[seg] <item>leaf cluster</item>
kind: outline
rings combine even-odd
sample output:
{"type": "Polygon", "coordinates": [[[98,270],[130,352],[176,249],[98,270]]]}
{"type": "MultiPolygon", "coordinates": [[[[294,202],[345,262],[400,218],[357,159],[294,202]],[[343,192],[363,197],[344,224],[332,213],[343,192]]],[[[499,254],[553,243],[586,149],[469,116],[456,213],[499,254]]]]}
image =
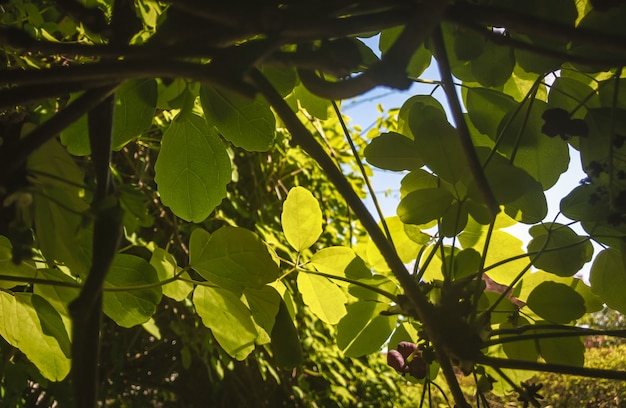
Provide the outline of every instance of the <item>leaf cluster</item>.
{"type": "Polygon", "coordinates": [[[402,361],[420,358],[421,405],[438,393],[467,406],[458,374],[473,379],[477,405],[488,391],[501,395],[515,391],[523,404],[538,405],[538,390],[527,381],[534,370],[624,380],[624,370],[585,366],[584,335],[624,336],[624,330],[585,328],[580,320],[606,306],[623,313],[626,164],[621,151],[626,135],[623,64],[625,60],[624,5],[568,0],[545,2],[394,1],[387,4],[322,2],[317,8],[296,1],[219,4],[182,0],[161,3],[147,0],[29,2],[10,0],[0,18],[2,77],[0,84],[1,131],[0,298],[3,391],[19,406],[34,398],[21,392],[25,377],[60,401],[88,407],[108,398],[126,400],[141,394],[152,403],[224,404],[225,395],[239,395],[239,406],[293,404],[305,406],[388,404],[401,397],[389,370],[380,374],[380,350],[402,344],[412,350],[402,361]],[[346,125],[339,102],[381,86],[406,90],[415,81],[431,84],[431,95],[413,95],[366,140],[346,125]],[[376,218],[360,199],[372,192],[368,165],[403,174],[397,216],[376,218]],[[546,193],[567,169],[571,160],[580,160],[587,177],[561,200],[558,216],[549,220],[546,193]],[[526,224],[531,239],[525,246],[509,229],[526,224]],[[365,45],[364,38],[378,33],[380,58],[365,45]],[[440,68],[439,80],[421,78],[432,61],[440,68]],[[575,276],[591,261],[590,287],[575,276]],[[448,106],[431,96],[442,87],[448,106]],[[100,387],[98,375],[111,381],[100,387]]]}

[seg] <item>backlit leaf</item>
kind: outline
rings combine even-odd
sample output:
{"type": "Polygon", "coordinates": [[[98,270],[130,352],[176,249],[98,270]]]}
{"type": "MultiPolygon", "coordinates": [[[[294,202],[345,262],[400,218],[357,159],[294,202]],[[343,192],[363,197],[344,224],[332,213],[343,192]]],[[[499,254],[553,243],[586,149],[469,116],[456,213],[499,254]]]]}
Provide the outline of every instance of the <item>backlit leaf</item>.
{"type": "Polygon", "coordinates": [[[411,108],[409,115],[409,125],[419,150],[419,155],[426,165],[441,178],[450,183],[455,183],[468,173],[467,161],[456,130],[448,122],[444,111],[434,107],[420,103],[416,103],[411,108]]]}
{"type": "Polygon", "coordinates": [[[210,128],[202,118],[193,114],[188,114],[181,118],[177,118],[164,133],[161,144],[161,149],[155,165],[155,179],[162,202],[173,210],[175,214],[185,220],[195,222],[201,222],[207,217],[226,195],[226,186],[231,180],[231,169],[230,160],[225,149],[214,130],[210,128]]]}
{"type": "Polygon", "coordinates": [[[237,296],[231,291],[217,287],[197,286],[193,295],[193,302],[197,312],[205,326],[209,328],[220,345],[227,353],[238,360],[243,360],[254,350],[257,333],[251,312],[237,296]]]}
{"type": "Polygon", "coordinates": [[[507,95],[498,91],[490,89],[474,87],[469,89],[466,96],[468,115],[477,130],[495,140],[497,136],[498,128],[501,121],[507,113],[517,105],[514,99],[507,95]]]}
{"type": "Polygon", "coordinates": [[[271,335],[271,346],[274,353],[274,357],[278,365],[288,368],[292,368],[300,364],[303,359],[303,354],[299,337],[296,329],[284,301],[281,300],[279,306],[278,313],[277,313],[271,335]]]}
{"type": "Polygon", "coordinates": [[[542,116],[548,106],[545,102],[535,99],[532,104],[526,102],[521,109],[510,111],[503,119],[499,127],[498,150],[508,157],[514,157],[513,165],[523,169],[542,185],[545,191],[554,185],[562,173],[567,170],[569,163],[569,152],[567,143],[558,137],[550,138],[543,133],[542,128],[545,122],[542,116]]]}
{"type": "Polygon", "coordinates": [[[229,289],[238,290],[244,287],[261,288],[267,283],[274,281],[279,275],[279,271],[270,254],[267,247],[256,234],[244,228],[226,226],[219,229],[211,235],[201,228],[196,228],[192,233],[190,240],[190,266],[208,280],[229,289]]]}
{"type": "Polygon", "coordinates": [[[343,291],[336,285],[326,278],[307,273],[302,272],[298,274],[297,281],[298,289],[302,295],[302,298],[304,302],[318,318],[329,324],[336,324],[346,313],[346,297],[343,291]]]}
{"type": "Polygon", "coordinates": [[[452,194],[443,188],[426,188],[428,189],[416,190],[406,195],[400,202],[398,206],[397,213],[402,222],[409,224],[424,224],[442,217],[452,204],[453,198],[452,194]]]}
{"type": "MultiPolygon", "coordinates": [[[[508,358],[536,362],[539,356],[539,352],[533,340],[523,340],[521,341],[511,341],[502,344],[502,349],[508,358]]],[[[520,316],[516,320],[516,327],[508,321],[504,322],[499,325],[499,329],[509,329],[531,324],[525,317],[520,316]]],[[[500,338],[505,338],[510,337],[505,335],[501,335],[500,338]]]]}
{"type": "Polygon", "coordinates": [[[22,351],[39,370],[43,376],[53,381],[59,381],[65,378],[70,370],[70,360],[64,351],[69,343],[68,335],[58,313],[40,296],[28,293],[17,293],[13,295],[6,292],[0,292],[0,334],[8,343],[22,351]],[[38,299],[33,302],[34,297],[38,299]]]}
{"type": "MultiPolygon", "coordinates": [[[[161,248],[155,248],[151,257],[150,262],[157,272],[159,281],[164,281],[172,278],[179,273],[181,268],[178,267],[174,256],[161,248]]],[[[162,285],[162,290],[164,295],[178,301],[181,301],[189,295],[193,289],[193,284],[179,280],[178,280],[162,285]]],[[[188,272],[184,272],[179,276],[182,278],[190,279],[188,272]]]]}
{"type": "MultiPolygon", "coordinates": [[[[118,291],[105,291],[103,298],[103,312],[122,327],[132,327],[147,322],[156,310],[156,305],[160,302],[162,293],[160,286],[156,285],[148,288],[118,291]]],[[[103,288],[125,288],[135,286],[155,284],[159,281],[156,270],[144,259],[133,255],[123,254],[117,254],[104,282],[103,288]]]]}
{"type": "Polygon", "coordinates": [[[130,80],[121,85],[117,90],[115,96],[115,103],[112,136],[112,146],[114,150],[119,150],[132,139],[138,136],[151,125],[157,100],[157,85],[155,79],[142,79],[138,80],[130,80]]]}
{"type": "Polygon", "coordinates": [[[298,251],[301,251],[308,248],[317,241],[322,232],[322,213],[318,202],[308,190],[302,187],[294,187],[289,192],[287,198],[284,203],[281,217],[281,221],[284,233],[287,240],[292,247],[298,251]]]}
{"type": "Polygon", "coordinates": [[[218,89],[202,84],[200,91],[200,98],[206,119],[210,126],[215,126],[224,137],[235,145],[249,151],[267,151],[275,138],[275,118],[266,100],[258,94],[253,100],[222,89],[218,89]]]}
{"type": "MultiPolygon", "coordinates": [[[[319,272],[340,277],[355,279],[371,277],[371,273],[362,259],[358,257],[352,249],[348,247],[338,246],[324,248],[317,252],[311,257],[310,262],[319,272]]],[[[336,284],[347,286],[347,282],[336,281],[336,284]]]]}
{"type": "MultiPolygon", "coordinates": [[[[12,247],[11,243],[7,237],[0,235],[0,274],[3,275],[13,276],[27,279],[36,277],[37,270],[34,264],[30,261],[26,261],[16,265],[12,260],[12,247]]],[[[24,284],[24,282],[16,281],[6,281],[0,280],[0,288],[7,289],[24,284]]]]}
{"type": "MultiPolygon", "coordinates": [[[[415,259],[422,245],[414,240],[418,235],[426,235],[417,232],[422,226],[404,224],[399,217],[385,217],[386,224],[399,257],[404,263],[408,263],[415,259]]],[[[370,239],[367,244],[366,251],[366,258],[370,266],[378,272],[383,272],[390,271],[387,263],[374,242],[370,239]]],[[[430,240],[430,235],[427,239],[430,240]]]]}
{"type": "Polygon", "coordinates": [[[626,263],[623,255],[623,251],[613,248],[609,248],[602,251],[596,256],[591,269],[590,279],[591,287],[594,293],[600,296],[607,306],[626,314],[626,296],[624,296],[624,287],[626,287],[626,263]]]}
{"type": "Polygon", "coordinates": [[[310,115],[323,120],[328,119],[328,110],[331,105],[330,101],[319,97],[310,92],[303,84],[299,84],[294,89],[292,94],[297,100],[300,106],[307,111],[310,115]]]}
{"type": "Polygon", "coordinates": [[[391,132],[382,134],[371,141],[364,151],[364,155],[368,162],[372,165],[382,169],[395,171],[410,170],[416,170],[423,166],[423,162],[419,158],[417,146],[414,141],[397,133],[391,132]]]}
{"type": "Polygon", "coordinates": [[[548,272],[554,273],[560,276],[571,276],[578,272],[586,262],[590,261],[593,253],[593,248],[590,242],[583,237],[578,235],[569,227],[555,223],[550,224],[533,226],[529,231],[533,238],[528,245],[528,251],[533,252],[544,251],[539,255],[533,255],[533,265],[548,272]]]}
{"type": "Polygon", "coordinates": [[[581,317],[586,312],[583,298],[575,290],[564,284],[553,282],[543,282],[532,290],[527,300],[527,306],[531,308],[535,313],[550,322],[566,324],[581,317]]]}
{"type": "Polygon", "coordinates": [[[66,150],[53,138],[29,156],[27,168],[38,172],[34,177],[37,184],[36,188],[41,194],[34,195],[34,222],[37,233],[38,242],[42,253],[48,262],[57,261],[69,267],[74,275],[86,276],[88,270],[91,264],[91,231],[82,227],[83,217],[79,214],[86,211],[90,207],[82,196],[82,190],[79,186],[83,185],[83,174],[66,150]],[[46,176],[47,173],[56,177],[46,176]]]}
{"type": "Polygon", "coordinates": [[[271,335],[275,322],[275,318],[279,310],[279,306],[282,299],[277,291],[270,286],[265,285],[259,289],[251,288],[245,288],[243,293],[247,304],[252,314],[252,316],[257,328],[257,332],[259,335],[256,340],[256,344],[265,344],[271,341],[271,335]]]}
{"type": "MultiPolygon", "coordinates": [[[[117,89],[115,95],[112,136],[112,146],[114,150],[119,150],[132,139],[138,136],[151,125],[157,101],[157,85],[154,79],[128,80],[117,89]]],[[[61,140],[71,154],[78,156],[86,156],[91,154],[91,150],[88,132],[87,118],[84,116],[61,132],[61,140]]]]}
{"type": "MultiPolygon", "coordinates": [[[[410,60],[407,69],[408,76],[415,78],[419,77],[431,63],[432,54],[422,45],[413,55],[410,60]]],[[[397,27],[387,29],[382,31],[379,40],[379,49],[384,56],[385,53],[393,44],[404,28],[398,25],[397,27]]]]}
{"type": "Polygon", "coordinates": [[[337,327],[337,344],[347,357],[358,357],[378,351],[382,345],[389,337],[395,327],[396,317],[392,316],[381,315],[380,312],[389,306],[382,303],[367,301],[359,301],[348,306],[346,315],[342,318],[337,327]]]}
{"type": "Polygon", "coordinates": [[[511,75],[515,64],[515,60],[513,50],[509,47],[497,45],[490,41],[485,41],[483,48],[483,52],[476,58],[471,61],[471,72],[479,83],[486,87],[497,87],[504,84],[511,75]]]}

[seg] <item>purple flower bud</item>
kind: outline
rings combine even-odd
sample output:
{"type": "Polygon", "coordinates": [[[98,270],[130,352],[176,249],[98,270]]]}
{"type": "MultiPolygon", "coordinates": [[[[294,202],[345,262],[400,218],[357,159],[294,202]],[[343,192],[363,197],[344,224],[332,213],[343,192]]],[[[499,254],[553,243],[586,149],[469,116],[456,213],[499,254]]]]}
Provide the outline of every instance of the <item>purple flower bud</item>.
{"type": "Polygon", "coordinates": [[[404,341],[398,344],[397,349],[400,353],[404,359],[406,359],[417,349],[417,345],[413,343],[404,341]]]}
{"type": "Polygon", "coordinates": [[[395,350],[389,350],[387,357],[387,364],[399,372],[402,373],[408,372],[408,370],[405,366],[405,362],[404,358],[399,351],[395,350]]]}
{"type": "Polygon", "coordinates": [[[428,365],[421,355],[421,351],[417,351],[417,345],[410,342],[400,342],[398,345],[397,350],[389,350],[387,357],[387,363],[398,372],[404,374],[408,374],[420,380],[426,376],[428,369],[428,365]],[[414,354],[407,363],[407,361],[413,352],[414,354]]]}

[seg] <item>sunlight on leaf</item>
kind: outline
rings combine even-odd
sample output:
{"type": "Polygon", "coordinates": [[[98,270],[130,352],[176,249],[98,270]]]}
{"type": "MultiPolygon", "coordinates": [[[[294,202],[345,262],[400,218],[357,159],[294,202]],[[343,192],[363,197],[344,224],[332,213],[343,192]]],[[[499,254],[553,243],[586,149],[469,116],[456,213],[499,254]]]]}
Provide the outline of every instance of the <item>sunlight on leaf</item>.
{"type": "Polygon", "coordinates": [[[298,289],[302,295],[302,298],[304,302],[318,318],[329,324],[336,324],[346,313],[346,309],[345,304],[347,300],[344,292],[327,278],[303,272],[299,272],[297,279],[298,289]]]}
{"type": "Polygon", "coordinates": [[[284,233],[287,240],[292,247],[298,251],[306,250],[317,241],[322,232],[322,213],[318,202],[308,190],[302,187],[294,187],[290,191],[283,205],[283,209],[281,217],[281,221],[284,233]]]}
{"type": "Polygon", "coordinates": [[[6,292],[0,292],[0,334],[8,343],[22,351],[39,370],[43,376],[53,381],[59,381],[65,378],[70,370],[70,361],[63,350],[69,348],[69,340],[68,335],[59,315],[44,299],[36,295],[27,293],[19,293],[12,295],[6,292]],[[44,314],[38,313],[38,307],[45,310],[44,314]],[[58,339],[55,335],[62,336],[58,339]],[[34,303],[33,298],[38,299],[34,303]]]}
{"type": "Polygon", "coordinates": [[[210,126],[215,126],[221,135],[235,145],[249,151],[268,151],[275,137],[275,118],[267,102],[258,94],[253,100],[234,93],[204,85],[202,85],[200,91],[200,98],[206,119],[210,126]]]}
{"type": "MultiPolygon", "coordinates": [[[[131,327],[147,322],[155,312],[157,304],[161,301],[162,292],[159,285],[148,288],[124,291],[105,291],[103,298],[103,312],[122,327],[131,327]]],[[[105,279],[104,288],[116,288],[154,284],[158,282],[158,276],[155,268],[142,258],[126,254],[117,254],[105,279]]]]}
{"type": "Polygon", "coordinates": [[[349,305],[347,309],[347,314],[342,318],[337,327],[337,344],[347,357],[359,357],[371,353],[376,352],[390,335],[395,327],[396,317],[382,315],[379,313],[388,306],[382,303],[366,301],[361,301],[349,305]]]}
{"type": "Polygon", "coordinates": [[[254,350],[257,333],[251,312],[233,292],[217,287],[197,286],[193,295],[193,302],[204,325],[210,329],[218,342],[227,353],[238,360],[243,360],[254,350]]]}
{"type": "Polygon", "coordinates": [[[189,114],[184,117],[176,119],[164,133],[161,144],[161,150],[155,165],[155,180],[158,186],[158,190],[163,204],[169,206],[176,215],[188,221],[201,222],[208,216],[226,195],[226,186],[231,180],[231,167],[230,160],[223,145],[214,131],[210,129],[203,119],[193,114],[189,114]]]}
{"type": "Polygon", "coordinates": [[[190,266],[206,279],[229,289],[239,290],[245,287],[261,288],[267,283],[274,281],[279,275],[279,271],[270,254],[267,247],[256,234],[244,228],[227,226],[219,229],[211,235],[201,228],[197,228],[192,232],[190,240],[190,266]]]}

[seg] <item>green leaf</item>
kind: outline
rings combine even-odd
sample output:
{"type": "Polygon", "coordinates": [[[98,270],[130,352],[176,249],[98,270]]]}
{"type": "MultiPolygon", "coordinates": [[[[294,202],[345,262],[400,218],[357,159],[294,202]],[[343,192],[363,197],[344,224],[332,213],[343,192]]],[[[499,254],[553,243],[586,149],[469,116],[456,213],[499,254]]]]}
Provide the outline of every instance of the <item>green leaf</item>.
{"type": "Polygon", "coordinates": [[[301,84],[295,87],[292,94],[297,100],[301,108],[305,109],[309,114],[322,120],[328,119],[328,109],[330,108],[331,104],[329,100],[321,98],[313,94],[303,85],[301,84]]]}
{"type": "MultiPolygon", "coordinates": [[[[113,118],[112,141],[113,150],[119,150],[132,139],[138,136],[151,125],[157,102],[157,85],[154,79],[128,80],[118,88],[115,94],[115,102],[113,118]]],[[[89,140],[87,120],[86,115],[61,132],[61,141],[72,155],[85,156],[92,154],[89,140]]]]}
{"type": "Polygon", "coordinates": [[[409,224],[424,224],[442,217],[452,204],[454,198],[450,192],[442,188],[428,188],[420,190],[414,191],[406,195],[400,202],[397,209],[397,213],[402,222],[409,224]]]}
{"type": "Polygon", "coordinates": [[[471,121],[480,132],[496,140],[500,123],[506,114],[517,106],[515,100],[508,95],[495,90],[483,88],[474,87],[467,90],[466,100],[468,115],[471,121]]]}
{"type": "Polygon", "coordinates": [[[211,87],[203,84],[200,90],[200,98],[206,119],[209,125],[216,127],[220,134],[235,145],[249,151],[267,151],[271,146],[275,136],[276,121],[268,103],[261,95],[257,95],[254,99],[246,98],[235,93],[211,87]]]}
{"type": "Polygon", "coordinates": [[[202,286],[197,286],[193,295],[193,302],[197,312],[205,326],[209,328],[220,345],[229,355],[239,360],[245,359],[254,349],[256,339],[258,335],[250,310],[244,304],[233,292],[222,288],[202,286]]]}
{"type": "MultiPolygon", "coordinates": [[[[17,265],[12,260],[12,247],[11,243],[7,237],[0,235],[0,275],[5,275],[19,277],[27,279],[34,278],[37,274],[37,269],[32,261],[24,261],[17,265]]],[[[12,281],[6,281],[0,280],[0,288],[7,289],[20,285],[24,285],[24,282],[12,281]]]]}
{"type": "Polygon", "coordinates": [[[439,231],[442,236],[447,237],[453,237],[461,233],[467,224],[469,215],[467,207],[459,201],[454,200],[452,204],[447,208],[445,213],[442,216],[439,226],[439,231]]]}
{"type": "Polygon", "coordinates": [[[402,180],[400,189],[401,197],[405,196],[409,193],[413,191],[428,188],[438,188],[438,181],[437,177],[423,169],[419,169],[414,171],[409,172],[402,180]]]}
{"type": "Polygon", "coordinates": [[[59,381],[64,379],[70,371],[70,361],[64,350],[69,342],[65,328],[58,313],[40,296],[28,293],[17,293],[13,295],[6,292],[0,292],[0,334],[8,343],[22,351],[27,357],[39,370],[44,377],[52,381],[59,381]]]}
{"type": "Polygon", "coordinates": [[[389,316],[381,315],[380,312],[386,309],[388,305],[382,303],[367,301],[361,301],[349,305],[347,308],[347,314],[342,318],[337,327],[337,344],[347,357],[358,357],[373,353],[379,350],[383,343],[388,339],[395,327],[397,318],[394,316],[389,316]]]}
{"type": "Polygon", "coordinates": [[[509,47],[497,45],[490,41],[484,43],[483,51],[479,56],[471,61],[471,71],[477,81],[482,85],[486,87],[497,87],[502,85],[508,80],[512,73],[515,65],[515,60],[513,50],[509,47]]]}
{"type": "Polygon", "coordinates": [[[399,288],[397,284],[388,278],[382,275],[374,275],[370,277],[357,279],[361,285],[351,284],[348,287],[349,294],[362,300],[368,300],[380,302],[388,302],[392,300],[381,294],[370,289],[371,288],[376,288],[381,289],[395,296],[399,290],[399,288]]]}
{"type": "MultiPolygon", "coordinates": [[[[155,269],[157,273],[159,281],[164,281],[173,278],[181,269],[177,264],[174,256],[170,254],[166,251],[160,248],[155,248],[150,259],[150,263],[155,269]]],[[[193,289],[193,285],[191,283],[180,280],[176,280],[162,286],[163,295],[178,301],[183,301],[190,294],[193,289]]],[[[190,279],[188,272],[184,272],[179,276],[182,278],[190,279]]]]}
{"type": "Polygon", "coordinates": [[[117,194],[119,195],[120,205],[124,211],[123,222],[127,234],[131,234],[136,231],[141,227],[149,227],[154,224],[154,220],[148,211],[148,200],[145,194],[133,185],[123,184],[117,187],[117,194]]]}
{"type": "MultiPolygon", "coordinates": [[[[497,201],[501,204],[506,204],[512,202],[521,197],[534,187],[537,182],[524,169],[514,166],[505,158],[498,153],[494,153],[488,148],[480,147],[476,149],[480,162],[488,162],[484,167],[485,176],[492,191],[497,201]]],[[[468,196],[478,202],[482,201],[482,195],[478,190],[475,182],[472,179],[468,191],[468,196]]]]}
{"type": "Polygon", "coordinates": [[[479,252],[472,248],[467,248],[462,250],[455,255],[453,267],[454,275],[455,280],[460,279],[474,275],[478,272],[479,267],[481,259],[481,256],[479,252]]]}
{"type": "Polygon", "coordinates": [[[542,128],[545,122],[542,116],[548,106],[545,102],[535,99],[531,105],[528,101],[518,112],[515,108],[505,116],[501,122],[499,129],[500,135],[498,139],[498,150],[509,158],[514,157],[513,164],[527,171],[533,178],[541,183],[545,191],[554,185],[562,173],[566,171],[569,165],[569,151],[568,144],[559,137],[550,138],[543,133],[542,128]]]}
{"type": "Polygon", "coordinates": [[[161,150],[155,164],[155,178],[162,203],[171,208],[176,215],[187,221],[200,222],[207,217],[226,195],[226,186],[231,180],[231,167],[228,155],[217,135],[206,123],[202,118],[193,114],[189,114],[184,117],[177,118],[164,133],[161,144],[161,150]]]}
{"type": "Polygon", "coordinates": [[[298,81],[298,79],[295,68],[289,67],[279,67],[268,65],[260,67],[262,72],[272,84],[274,87],[283,98],[292,92],[298,81]]]}
{"type": "MultiPolygon", "coordinates": [[[[491,238],[485,262],[485,267],[489,267],[506,259],[515,259],[515,260],[501,264],[487,272],[490,277],[499,283],[504,284],[509,284],[528,263],[528,259],[520,256],[526,254],[522,249],[522,241],[516,237],[502,230],[496,230],[491,233],[491,238]]],[[[485,236],[481,236],[472,247],[482,251],[485,243],[485,236]]]]}
{"type": "MultiPolygon", "coordinates": [[[[345,278],[358,279],[371,277],[372,275],[362,259],[355,254],[354,250],[348,247],[338,246],[324,248],[317,252],[311,257],[310,262],[318,271],[327,274],[345,278]]],[[[349,283],[336,280],[335,283],[342,286],[347,286],[349,283]]]]}
{"type": "Polygon", "coordinates": [[[455,33],[454,50],[456,57],[459,61],[469,61],[479,57],[483,53],[485,45],[485,37],[468,29],[461,27],[455,27],[456,29],[455,33]]]}
{"type": "Polygon", "coordinates": [[[526,302],[528,307],[533,310],[536,314],[550,322],[566,324],[583,316],[586,312],[584,300],[575,290],[564,284],[553,282],[543,282],[532,290],[526,302]]]}
{"type": "Polygon", "coordinates": [[[384,133],[372,140],[364,150],[364,155],[367,161],[372,165],[382,169],[395,171],[410,170],[416,170],[423,166],[423,162],[419,158],[417,145],[412,140],[405,136],[392,132],[384,133]]]}
{"type": "MultiPolygon", "coordinates": [[[[421,245],[413,239],[419,234],[416,230],[420,231],[421,226],[410,225],[408,229],[399,217],[386,217],[385,221],[398,255],[404,263],[408,263],[415,259],[420,249],[421,245]],[[412,230],[409,235],[406,230],[412,230]]],[[[374,242],[370,239],[367,244],[366,249],[366,258],[369,265],[378,272],[383,272],[390,271],[386,261],[382,255],[374,242]]]]}
{"type": "Polygon", "coordinates": [[[157,85],[155,79],[140,79],[138,80],[130,80],[121,85],[117,90],[115,96],[115,104],[113,120],[112,139],[112,146],[114,150],[119,150],[130,141],[141,134],[144,130],[150,127],[154,115],[157,98],[157,85]]]}
{"type": "MultiPolygon", "coordinates": [[[[546,338],[537,340],[537,347],[542,358],[549,364],[558,364],[582,367],[584,364],[585,347],[580,337],[555,337],[553,338],[546,338]]],[[[544,333],[548,333],[552,330],[537,330],[537,332],[544,333]]],[[[536,324],[543,324],[541,321],[536,324]]]]}
{"type": "Polygon", "coordinates": [[[591,313],[599,311],[603,309],[603,303],[599,296],[595,295],[592,291],[590,287],[585,284],[582,280],[574,277],[561,277],[540,270],[535,272],[526,274],[519,284],[515,286],[515,296],[520,300],[526,302],[531,292],[543,282],[554,282],[566,285],[574,290],[583,298],[585,305],[585,309],[587,313],[591,313]]]}
{"type": "Polygon", "coordinates": [[[529,231],[533,238],[528,245],[528,252],[537,252],[543,249],[543,252],[538,256],[533,257],[533,265],[538,268],[555,274],[561,276],[571,276],[578,272],[586,262],[590,262],[593,252],[593,247],[587,238],[578,235],[569,227],[556,223],[534,226],[529,231]]]}
{"type": "MultiPolygon", "coordinates": [[[[69,315],[68,306],[78,295],[80,291],[79,287],[74,288],[51,284],[50,285],[40,284],[34,284],[33,293],[42,297],[53,306],[61,316],[69,333],[71,330],[71,320],[69,315]]],[[[54,281],[73,284],[77,284],[77,280],[73,277],[69,276],[58,269],[38,269],[38,278],[54,281]]]]}
{"type": "MultiPolygon", "coordinates": [[[[156,310],[156,305],[160,302],[162,294],[161,287],[157,285],[148,288],[117,291],[105,291],[103,298],[103,312],[122,327],[131,327],[147,322],[156,310]]],[[[158,282],[158,276],[156,270],[144,259],[136,256],[125,254],[119,254],[114,257],[113,263],[105,279],[103,287],[120,289],[135,286],[154,284],[158,282]]]]}
{"type": "Polygon", "coordinates": [[[550,108],[561,108],[569,112],[576,112],[573,118],[584,118],[588,108],[596,108],[600,107],[600,101],[596,91],[586,84],[572,78],[560,76],[555,80],[550,89],[548,100],[550,108]],[[585,103],[581,106],[582,100],[585,103]]]}
{"type": "MultiPolygon", "coordinates": [[[[431,62],[432,54],[422,44],[411,58],[407,67],[407,74],[409,77],[416,78],[420,77],[423,72],[428,68],[431,62]]],[[[385,52],[391,47],[404,28],[401,26],[397,26],[397,27],[386,29],[381,32],[379,40],[379,49],[384,56],[385,52]]]]}
{"type": "Polygon", "coordinates": [[[323,321],[330,324],[336,324],[346,313],[346,297],[344,293],[338,286],[334,284],[327,278],[303,272],[299,272],[297,279],[297,283],[299,291],[302,295],[303,302],[310,308],[311,312],[323,321]]]}
{"type": "Polygon", "coordinates": [[[409,126],[411,112],[414,105],[421,105],[430,106],[440,111],[445,113],[444,109],[440,102],[431,95],[414,95],[407,99],[403,104],[398,114],[397,125],[397,132],[414,140],[414,137],[409,126]]]}
{"type": "Polygon", "coordinates": [[[58,311],[44,298],[38,295],[33,294],[30,298],[31,303],[36,312],[40,322],[43,334],[52,336],[56,339],[64,355],[69,358],[71,357],[71,342],[64,322],[58,311]]]}
{"type": "MultiPolygon", "coordinates": [[[[502,348],[507,357],[512,359],[536,362],[539,356],[539,352],[533,340],[524,340],[520,341],[514,341],[503,343],[502,348]]],[[[530,325],[530,322],[525,318],[520,316],[516,319],[516,323],[515,327],[511,322],[504,322],[499,325],[499,329],[509,329],[526,325],[530,325]]],[[[511,336],[505,335],[501,335],[500,338],[506,338],[511,336]]]]}
{"type": "Polygon", "coordinates": [[[201,228],[196,228],[191,234],[189,251],[190,255],[190,266],[206,279],[227,289],[238,290],[244,287],[260,288],[278,278],[279,271],[266,246],[256,234],[244,228],[226,226],[219,229],[211,235],[201,228]]]}
{"type": "MultiPolygon", "coordinates": [[[[531,378],[535,373],[529,370],[516,370],[502,369],[497,372],[491,367],[485,366],[485,373],[494,379],[496,381],[491,384],[494,388],[490,392],[500,396],[510,395],[514,390],[508,382],[507,380],[511,381],[515,384],[519,384],[531,378]],[[506,376],[506,380],[504,379],[502,375],[506,376]]],[[[487,355],[500,358],[507,358],[507,356],[503,349],[504,344],[500,344],[495,346],[489,347],[487,355]]]]}
{"type": "Polygon", "coordinates": [[[444,180],[450,183],[455,183],[468,174],[467,161],[456,130],[448,122],[444,111],[422,103],[416,103],[411,108],[409,115],[409,125],[419,150],[419,154],[426,166],[444,180]]]}
{"type": "Polygon", "coordinates": [[[607,306],[622,313],[626,313],[626,296],[624,296],[624,287],[626,287],[626,266],[623,251],[613,248],[609,248],[600,252],[596,257],[591,268],[590,279],[591,287],[594,293],[600,296],[607,306]]]}
{"type": "Polygon", "coordinates": [[[270,286],[265,285],[259,289],[251,288],[245,288],[243,293],[257,328],[258,336],[256,340],[256,344],[265,344],[270,343],[272,330],[275,323],[275,318],[278,312],[280,303],[282,299],[277,291],[270,286]]]}
{"type": "Polygon", "coordinates": [[[79,213],[86,212],[89,206],[82,196],[83,190],[78,186],[83,185],[83,175],[81,171],[67,152],[56,140],[52,139],[30,155],[28,161],[27,168],[37,172],[34,177],[39,194],[34,196],[34,223],[40,250],[48,262],[57,261],[69,267],[74,275],[86,276],[88,270],[91,264],[91,245],[92,233],[88,230],[81,228],[84,219],[79,213]],[[44,174],[56,175],[50,178],[44,174]]]}
{"type": "Polygon", "coordinates": [[[546,199],[543,188],[539,182],[533,182],[527,189],[522,196],[506,204],[505,205],[505,213],[513,219],[524,224],[535,224],[544,220],[548,212],[548,208],[546,199]]]}
{"type": "Polygon", "coordinates": [[[608,200],[597,199],[598,195],[597,187],[593,185],[584,184],[577,187],[561,200],[560,207],[561,212],[567,217],[574,220],[605,223],[611,211],[608,200]]]}
{"type": "MultiPolygon", "coordinates": [[[[88,131],[87,116],[84,115],[65,129],[60,133],[60,141],[67,149],[69,153],[75,156],[87,156],[91,154],[91,149],[89,141],[88,131]]],[[[69,101],[71,102],[79,96],[79,94],[73,94],[69,101]]]]}
{"type": "Polygon", "coordinates": [[[271,335],[271,345],[275,360],[278,365],[287,368],[293,368],[301,364],[303,360],[303,354],[298,334],[284,301],[281,299],[271,335]]]}
{"type": "Polygon", "coordinates": [[[299,252],[308,248],[316,242],[322,233],[322,213],[318,202],[308,190],[302,187],[295,187],[290,190],[286,199],[283,205],[283,211],[281,217],[281,222],[285,236],[290,245],[299,252]]]}

